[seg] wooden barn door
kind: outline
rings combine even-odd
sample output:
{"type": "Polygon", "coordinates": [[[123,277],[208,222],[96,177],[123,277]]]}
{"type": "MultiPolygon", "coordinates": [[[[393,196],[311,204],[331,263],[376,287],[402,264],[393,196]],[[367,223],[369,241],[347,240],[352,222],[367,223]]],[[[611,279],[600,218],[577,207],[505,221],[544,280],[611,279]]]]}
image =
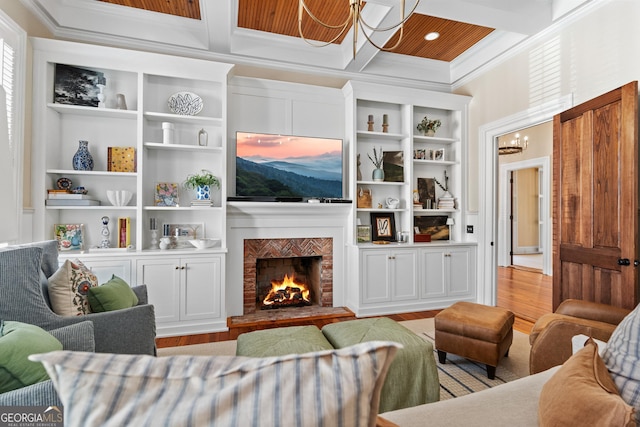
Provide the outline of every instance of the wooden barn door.
{"type": "Polygon", "coordinates": [[[554,195],[553,204],[553,310],[564,300],[570,298],[599,302],[632,309],[638,302],[638,178],[638,83],[633,82],[554,116],[553,166],[554,195]]]}

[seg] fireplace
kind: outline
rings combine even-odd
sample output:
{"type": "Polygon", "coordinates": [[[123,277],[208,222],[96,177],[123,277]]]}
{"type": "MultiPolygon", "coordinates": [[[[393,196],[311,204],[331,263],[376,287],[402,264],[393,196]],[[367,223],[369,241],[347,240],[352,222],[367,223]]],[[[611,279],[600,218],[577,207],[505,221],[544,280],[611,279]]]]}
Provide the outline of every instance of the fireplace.
{"type": "Polygon", "coordinates": [[[293,306],[312,305],[323,307],[333,307],[333,238],[292,238],[290,239],[244,239],[244,295],[243,314],[251,314],[262,309],[264,305],[264,300],[273,287],[271,282],[281,282],[285,280],[285,276],[295,284],[286,289],[275,291],[280,293],[275,299],[282,300],[297,292],[297,284],[304,283],[309,292],[309,303],[299,301],[300,297],[294,296],[294,301],[279,304],[277,309],[285,309],[293,306]]]}
{"type": "Polygon", "coordinates": [[[256,302],[258,310],[308,306],[318,304],[322,291],[320,286],[322,257],[318,256],[305,257],[277,258],[266,258],[257,260],[256,275],[256,302]]]}

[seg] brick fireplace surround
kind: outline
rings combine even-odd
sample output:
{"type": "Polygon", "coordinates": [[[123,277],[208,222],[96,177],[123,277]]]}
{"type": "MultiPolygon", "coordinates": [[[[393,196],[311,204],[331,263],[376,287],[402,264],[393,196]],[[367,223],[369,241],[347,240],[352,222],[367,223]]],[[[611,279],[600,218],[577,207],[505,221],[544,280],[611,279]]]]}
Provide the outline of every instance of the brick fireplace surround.
{"type": "Polygon", "coordinates": [[[286,239],[244,239],[243,294],[243,315],[256,313],[256,268],[258,259],[303,257],[316,256],[321,256],[321,276],[320,281],[321,297],[318,304],[322,307],[333,307],[333,238],[288,238],[286,239]]]}

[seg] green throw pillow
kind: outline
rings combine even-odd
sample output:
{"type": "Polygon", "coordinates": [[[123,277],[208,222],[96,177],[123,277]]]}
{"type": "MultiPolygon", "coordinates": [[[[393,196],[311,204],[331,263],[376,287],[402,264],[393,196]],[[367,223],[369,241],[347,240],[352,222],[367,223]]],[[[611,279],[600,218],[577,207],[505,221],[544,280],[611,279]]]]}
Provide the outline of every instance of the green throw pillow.
{"type": "Polygon", "coordinates": [[[88,292],[88,299],[92,312],[103,312],[123,309],[132,307],[138,305],[138,299],[136,295],[126,282],[122,279],[112,274],[112,278],[107,282],[97,287],[90,288],[88,292]]]}
{"type": "Polygon", "coordinates": [[[46,331],[37,326],[19,322],[9,321],[0,321],[0,394],[50,379],[41,363],[32,362],[27,359],[29,355],[59,350],[63,348],[60,342],[46,331]]]}

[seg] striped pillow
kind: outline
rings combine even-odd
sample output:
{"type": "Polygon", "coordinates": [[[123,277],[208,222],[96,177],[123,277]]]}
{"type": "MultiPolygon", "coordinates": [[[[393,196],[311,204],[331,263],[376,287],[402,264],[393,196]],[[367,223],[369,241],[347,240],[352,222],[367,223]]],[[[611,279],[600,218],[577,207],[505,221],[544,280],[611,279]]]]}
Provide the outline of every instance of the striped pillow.
{"type": "Polygon", "coordinates": [[[604,350],[603,359],[624,401],[636,409],[636,421],[640,421],[640,305],[627,315],[615,329],[606,345],[604,350]]]}
{"type": "Polygon", "coordinates": [[[149,356],[88,353],[60,351],[30,356],[31,360],[43,362],[65,407],[65,426],[88,425],[113,426],[131,425],[220,426],[375,426],[380,393],[389,366],[400,344],[388,342],[367,342],[343,349],[267,358],[182,356],[156,358],[149,356]]]}

